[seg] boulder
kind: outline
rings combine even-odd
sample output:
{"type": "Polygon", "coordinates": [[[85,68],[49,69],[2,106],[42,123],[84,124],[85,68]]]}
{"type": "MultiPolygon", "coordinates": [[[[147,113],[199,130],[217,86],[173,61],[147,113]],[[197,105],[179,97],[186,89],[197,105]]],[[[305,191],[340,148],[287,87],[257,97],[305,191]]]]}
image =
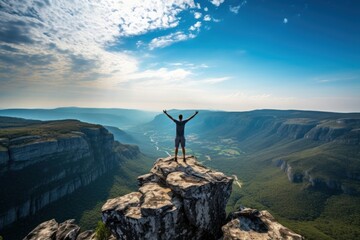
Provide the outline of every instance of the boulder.
{"type": "Polygon", "coordinates": [[[233,213],[229,215],[229,222],[222,227],[223,235],[223,240],[235,240],[250,239],[265,240],[269,239],[288,240],[301,240],[304,238],[300,235],[295,233],[289,229],[285,227],[276,221],[272,215],[267,211],[259,211],[255,209],[247,208],[243,208],[238,211],[233,213]]]}
{"type": "Polygon", "coordinates": [[[36,240],[40,239],[45,240],[52,240],[56,238],[56,234],[59,226],[55,219],[53,219],[42,223],[39,225],[24,238],[23,240],[36,240]]]}

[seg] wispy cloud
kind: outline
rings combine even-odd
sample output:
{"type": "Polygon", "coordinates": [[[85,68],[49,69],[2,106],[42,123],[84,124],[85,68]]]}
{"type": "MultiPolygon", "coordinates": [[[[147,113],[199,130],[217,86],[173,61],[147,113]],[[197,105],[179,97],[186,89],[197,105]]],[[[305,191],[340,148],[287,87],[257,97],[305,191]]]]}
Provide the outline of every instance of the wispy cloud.
{"type": "Polygon", "coordinates": [[[235,13],[233,14],[238,14],[240,9],[245,5],[246,5],[247,1],[245,0],[246,1],[242,1],[239,5],[235,6],[229,6],[230,13],[231,12],[235,13]]]}
{"type": "Polygon", "coordinates": [[[156,48],[162,48],[170,45],[174,43],[187,40],[196,37],[196,35],[192,33],[188,34],[186,34],[183,32],[180,31],[178,32],[152,39],[150,43],[149,44],[149,49],[152,50],[156,48]]]}
{"type": "Polygon", "coordinates": [[[228,80],[232,78],[230,77],[220,77],[216,78],[213,78],[205,79],[200,82],[203,84],[215,84],[223,82],[228,80]]]}
{"type": "Polygon", "coordinates": [[[352,81],[360,81],[360,75],[355,73],[348,73],[350,74],[335,75],[331,76],[317,77],[315,79],[316,82],[321,83],[330,83],[335,82],[352,81]]]}
{"type": "Polygon", "coordinates": [[[176,62],[174,63],[170,63],[167,65],[172,66],[179,66],[177,67],[181,66],[188,69],[192,70],[199,69],[205,69],[210,67],[206,64],[205,63],[197,64],[186,62],[176,62]]]}
{"type": "Polygon", "coordinates": [[[204,21],[211,21],[211,18],[209,14],[208,14],[204,16],[204,21]]]}

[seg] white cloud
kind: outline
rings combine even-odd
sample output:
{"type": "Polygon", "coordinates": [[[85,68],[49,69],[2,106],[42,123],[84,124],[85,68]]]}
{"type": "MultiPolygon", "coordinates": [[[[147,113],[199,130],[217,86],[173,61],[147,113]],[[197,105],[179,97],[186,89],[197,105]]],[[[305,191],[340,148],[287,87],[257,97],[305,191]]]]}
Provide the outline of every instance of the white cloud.
{"type": "Polygon", "coordinates": [[[238,5],[236,6],[229,6],[230,13],[231,12],[235,13],[233,14],[238,14],[239,10],[248,2],[245,0],[243,1],[238,5]]]}
{"type": "Polygon", "coordinates": [[[211,19],[210,14],[209,16],[208,14],[204,16],[204,21],[211,21],[211,19]]]}
{"type": "Polygon", "coordinates": [[[179,31],[179,32],[174,33],[164,36],[159,37],[152,39],[150,43],[149,44],[149,49],[152,50],[156,48],[162,48],[170,45],[177,42],[183,41],[197,37],[195,36],[197,35],[190,33],[191,34],[186,34],[183,32],[179,31]]]}
{"type": "Polygon", "coordinates": [[[210,2],[214,5],[218,7],[225,1],[223,0],[211,0],[210,2]]]}
{"type": "Polygon", "coordinates": [[[206,8],[205,6],[204,11],[207,12],[208,10],[207,6],[206,8]]]}
{"type": "MultiPolygon", "coordinates": [[[[15,51],[0,50],[1,56],[8,56],[16,60],[21,68],[7,61],[5,66],[0,61],[0,78],[16,79],[12,81],[2,81],[0,89],[0,106],[5,108],[13,106],[34,107],[55,107],[61,105],[96,106],[101,107],[132,107],[143,108],[158,107],[169,99],[169,103],[176,104],[181,96],[179,107],[191,106],[199,92],[201,98],[214,96],[207,89],[228,80],[228,77],[208,78],[200,76],[209,66],[205,64],[187,63],[165,67],[154,60],[150,69],[142,70],[143,59],[154,57],[145,52],[140,58],[133,52],[111,48],[115,46],[124,47],[120,43],[127,37],[141,35],[156,29],[170,29],[180,24],[180,13],[199,6],[191,0],[144,0],[121,1],[105,0],[101,1],[89,0],[68,1],[64,0],[52,1],[25,0],[23,1],[2,1],[0,11],[0,34],[4,29],[19,33],[18,38],[4,40],[3,34],[0,44],[15,51]],[[11,93],[11,98],[5,98],[7,92],[11,93]],[[24,98],[32,101],[24,102],[24,98]],[[20,23],[14,26],[14,22],[20,23]]],[[[194,38],[198,32],[185,32],[174,30],[168,35],[155,38],[147,46],[152,49],[168,46],[174,43],[194,38]]],[[[142,41],[133,42],[140,48],[149,43],[142,41]]],[[[196,30],[203,26],[199,20],[193,26],[196,30]]],[[[203,100],[202,107],[210,102],[203,100]]]]}
{"type": "Polygon", "coordinates": [[[284,18],[283,21],[284,24],[287,24],[288,23],[288,19],[286,18],[284,18]]]}
{"type": "MultiPolygon", "coordinates": [[[[17,71],[17,77],[42,84],[51,84],[55,81],[74,84],[83,84],[79,80],[101,79],[112,84],[117,81],[126,81],[127,74],[139,71],[139,60],[129,51],[109,51],[108,48],[122,41],[125,37],[143,34],[156,29],[165,29],[172,28],[178,25],[180,20],[179,13],[196,7],[194,0],[177,0],[145,1],[141,0],[123,1],[104,0],[100,2],[93,0],[78,0],[75,5],[72,1],[61,0],[55,1],[46,1],[28,0],[19,2],[2,2],[0,12],[0,32],[7,31],[16,34],[13,38],[4,39],[1,43],[15,50],[10,53],[0,49],[0,55],[6,55],[13,60],[5,63],[7,69],[12,69],[13,72],[9,72],[6,77],[17,80],[13,76],[17,71]],[[51,56],[46,64],[34,66],[23,64],[20,68],[10,64],[16,60],[19,65],[26,58],[42,61],[47,56],[51,56]],[[83,71],[76,71],[77,67],[83,71]]],[[[175,33],[171,39],[175,42],[195,37],[191,34],[183,34],[175,33]]],[[[145,44],[139,40],[135,46],[140,47],[145,44]]],[[[157,44],[162,45],[160,40],[157,44]]],[[[152,46],[156,46],[155,41],[152,46]]]]}
{"type": "Polygon", "coordinates": [[[201,22],[199,21],[195,23],[194,26],[194,27],[199,28],[201,27],[201,22]]]}
{"type": "Polygon", "coordinates": [[[188,29],[191,31],[199,30],[197,31],[199,31],[202,24],[199,20],[198,22],[197,22],[188,29]]]}
{"type": "Polygon", "coordinates": [[[202,14],[203,13],[197,12],[194,13],[194,18],[197,19],[201,18],[202,14]]]}

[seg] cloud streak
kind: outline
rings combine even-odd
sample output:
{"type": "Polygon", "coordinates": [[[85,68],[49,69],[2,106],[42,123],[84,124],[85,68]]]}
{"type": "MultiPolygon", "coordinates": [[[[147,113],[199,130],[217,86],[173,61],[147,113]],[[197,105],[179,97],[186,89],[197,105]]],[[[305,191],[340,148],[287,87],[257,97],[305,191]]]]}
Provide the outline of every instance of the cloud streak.
{"type": "MultiPolygon", "coordinates": [[[[179,31],[179,32],[174,33],[164,36],[152,39],[150,43],[149,44],[149,49],[152,50],[156,49],[157,48],[163,48],[168,46],[177,42],[185,41],[196,37],[196,35],[192,33],[188,34],[179,31]]],[[[194,24],[194,31],[195,29],[196,28],[194,24]]]]}

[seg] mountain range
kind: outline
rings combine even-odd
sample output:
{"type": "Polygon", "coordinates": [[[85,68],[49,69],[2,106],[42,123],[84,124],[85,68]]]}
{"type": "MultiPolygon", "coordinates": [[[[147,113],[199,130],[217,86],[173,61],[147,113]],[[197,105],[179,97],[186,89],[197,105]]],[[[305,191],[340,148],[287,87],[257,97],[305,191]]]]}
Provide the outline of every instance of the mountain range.
{"type": "MultiPolygon", "coordinates": [[[[309,239],[353,239],[360,235],[360,208],[358,204],[360,197],[360,113],[338,113],[291,110],[260,110],[244,112],[205,111],[204,110],[186,125],[187,153],[195,155],[199,161],[214,169],[220,170],[236,179],[232,194],[227,205],[228,213],[242,205],[259,209],[268,209],[283,224],[309,239]]],[[[119,124],[122,120],[117,118],[104,122],[97,122],[102,113],[99,109],[89,122],[103,124],[121,143],[131,143],[139,146],[140,151],[151,157],[162,157],[173,153],[173,144],[176,126],[163,114],[147,113],[138,112],[137,120],[124,122],[124,127],[119,124]],[[111,124],[117,121],[117,125],[111,124]]],[[[125,193],[135,189],[134,185],[127,185],[130,179],[134,179],[135,172],[142,173],[149,162],[141,157],[135,161],[123,161],[120,165],[119,171],[123,171],[121,176],[122,180],[112,184],[110,189],[126,188],[125,193]]],[[[181,113],[185,119],[194,113],[190,110],[172,110],[168,112],[175,118],[181,113]]],[[[22,117],[38,119],[29,109],[22,117]]],[[[83,226],[94,226],[93,222],[85,220],[83,226]]],[[[98,207],[93,206],[86,210],[93,213],[98,207]]],[[[117,114],[130,117],[131,113],[117,114]]],[[[13,120],[13,125],[21,120],[13,120]]],[[[4,110],[0,115],[10,112],[4,110]]],[[[40,110],[46,112],[51,112],[54,110],[40,110]]],[[[59,119],[69,116],[65,114],[59,119]]],[[[112,196],[116,195],[112,189],[112,196]]],[[[81,219],[86,219],[83,214],[81,219]]],[[[68,216],[64,219],[72,218],[68,216]]]]}

